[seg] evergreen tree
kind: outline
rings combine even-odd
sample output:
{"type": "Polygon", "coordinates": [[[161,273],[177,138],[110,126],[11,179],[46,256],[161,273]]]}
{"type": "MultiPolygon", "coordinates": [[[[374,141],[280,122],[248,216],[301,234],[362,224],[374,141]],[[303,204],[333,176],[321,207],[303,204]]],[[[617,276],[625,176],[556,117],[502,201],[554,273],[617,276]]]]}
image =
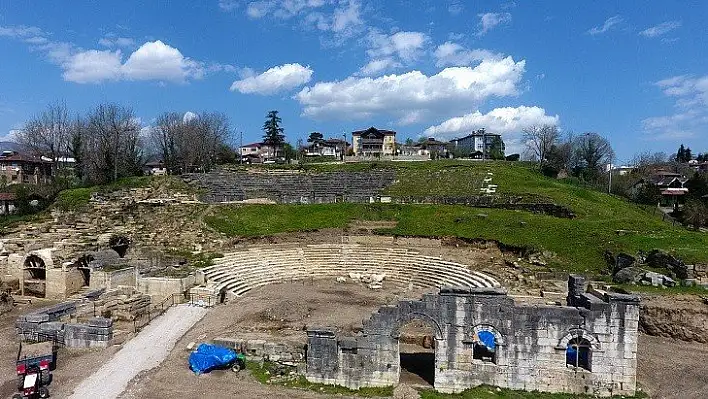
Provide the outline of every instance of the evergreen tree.
{"type": "Polygon", "coordinates": [[[490,152],[488,157],[494,160],[503,160],[505,157],[504,153],[505,147],[504,143],[500,137],[495,137],[492,141],[490,148],[490,152]]]}
{"type": "Polygon", "coordinates": [[[688,162],[692,160],[692,153],[690,147],[687,147],[684,153],[684,158],[683,162],[688,162]]]}
{"type": "Polygon", "coordinates": [[[685,148],[683,144],[681,144],[679,148],[675,160],[680,163],[684,162],[685,156],[685,148]]]}
{"type": "Polygon", "coordinates": [[[274,148],[275,156],[278,156],[285,140],[284,129],[279,125],[282,123],[282,119],[278,115],[277,109],[269,112],[263,127],[264,132],[263,143],[274,148]]]}
{"type": "Polygon", "coordinates": [[[313,143],[314,144],[319,143],[323,141],[323,137],[322,133],[318,132],[311,132],[307,140],[309,143],[313,143]]]}

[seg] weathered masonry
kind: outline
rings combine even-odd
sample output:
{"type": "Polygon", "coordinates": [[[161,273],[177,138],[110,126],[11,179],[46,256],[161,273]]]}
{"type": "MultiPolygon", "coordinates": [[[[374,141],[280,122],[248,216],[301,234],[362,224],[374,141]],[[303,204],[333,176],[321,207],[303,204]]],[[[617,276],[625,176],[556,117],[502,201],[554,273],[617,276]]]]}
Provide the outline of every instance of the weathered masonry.
{"type": "Polygon", "coordinates": [[[584,393],[605,396],[636,393],[636,358],[639,312],[638,297],[590,289],[585,293],[583,277],[570,276],[567,306],[518,305],[499,288],[443,288],[439,294],[426,294],[421,301],[401,301],[395,306],[383,307],[365,322],[361,334],[351,338],[338,338],[331,330],[315,329],[308,330],[307,379],[314,382],[340,385],[355,389],[367,386],[390,386],[398,383],[401,367],[398,338],[402,327],[416,319],[431,325],[435,336],[434,389],[444,392],[457,392],[483,384],[516,389],[555,392],[584,393]]]}

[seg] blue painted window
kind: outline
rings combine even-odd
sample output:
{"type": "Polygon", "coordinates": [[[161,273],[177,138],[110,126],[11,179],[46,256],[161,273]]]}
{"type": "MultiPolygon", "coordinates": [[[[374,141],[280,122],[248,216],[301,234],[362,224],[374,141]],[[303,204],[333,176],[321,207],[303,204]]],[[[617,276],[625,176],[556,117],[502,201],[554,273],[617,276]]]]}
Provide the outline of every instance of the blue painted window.
{"type": "Polygon", "coordinates": [[[568,343],[566,350],[566,364],[573,367],[583,368],[589,371],[591,370],[590,364],[591,354],[591,347],[588,340],[580,338],[573,338],[568,343]]]}
{"type": "Polygon", "coordinates": [[[481,331],[477,333],[477,339],[473,347],[473,359],[481,360],[489,362],[496,363],[496,338],[494,334],[490,331],[481,331]]]}

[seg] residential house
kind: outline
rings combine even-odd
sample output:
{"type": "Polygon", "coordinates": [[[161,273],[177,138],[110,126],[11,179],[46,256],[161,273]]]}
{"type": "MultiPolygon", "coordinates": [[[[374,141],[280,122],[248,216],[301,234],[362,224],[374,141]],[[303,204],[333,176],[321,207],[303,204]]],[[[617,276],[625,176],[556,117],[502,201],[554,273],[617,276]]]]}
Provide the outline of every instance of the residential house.
{"type": "Polygon", "coordinates": [[[323,156],[339,158],[343,157],[349,144],[345,140],[330,138],[330,139],[318,141],[310,144],[304,148],[305,156],[323,156]]]}
{"type": "Polygon", "coordinates": [[[501,135],[487,132],[483,128],[469,134],[469,135],[451,140],[450,143],[455,153],[464,157],[483,159],[488,159],[495,141],[500,139],[501,143],[501,151],[504,152],[505,148],[501,135]]]}
{"type": "Polygon", "coordinates": [[[1,183],[8,184],[33,184],[38,185],[51,183],[52,177],[52,161],[46,161],[39,157],[30,156],[16,151],[9,150],[3,151],[0,155],[0,177],[1,183]]]}
{"type": "Polygon", "coordinates": [[[381,130],[374,127],[366,129],[352,132],[352,144],[354,155],[363,157],[380,156],[392,156],[396,154],[396,145],[395,140],[396,132],[389,130],[381,130]]]}
{"type": "Polygon", "coordinates": [[[274,147],[261,142],[256,142],[258,143],[253,143],[244,145],[239,148],[239,154],[242,160],[246,162],[253,163],[261,163],[267,160],[275,158],[275,149],[274,147]]]}
{"type": "Polygon", "coordinates": [[[6,192],[2,192],[0,195],[0,215],[9,215],[15,213],[16,207],[16,196],[14,193],[6,192]]]}
{"type": "Polygon", "coordinates": [[[661,196],[661,201],[658,206],[673,207],[676,209],[684,202],[683,197],[688,193],[689,189],[685,185],[688,179],[677,173],[660,170],[656,172],[648,178],[642,178],[629,189],[634,192],[648,185],[654,185],[659,189],[661,196]]]}
{"type": "Polygon", "coordinates": [[[143,168],[143,174],[148,175],[163,176],[168,174],[167,168],[163,161],[159,160],[154,160],[156,161],[151,161],[146,163],[143,168]]]}

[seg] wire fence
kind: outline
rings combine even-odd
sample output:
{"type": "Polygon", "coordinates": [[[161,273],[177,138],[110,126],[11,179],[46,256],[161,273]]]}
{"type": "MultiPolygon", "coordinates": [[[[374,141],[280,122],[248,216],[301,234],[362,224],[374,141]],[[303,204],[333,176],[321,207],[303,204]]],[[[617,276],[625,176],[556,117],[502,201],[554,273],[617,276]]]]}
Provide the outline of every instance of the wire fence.
{"type": "Polygon", "coordinates": [[[145,326],[151,322],[152,320],[161,315],[169,308],[176,304],[182,303],[185,295],[181,293],[173,293],[164,299],[159,303],[150,306],[144,311],[136,315],[133,320],[134,332],[138,332],[145,326]]]}
{"type": "Polygon", "coordinates": [[[136,315],[133,320],[133,331],[136,333],[140,331],[153,320],[167,311],[171,307],[178,304],[187,303],[193,306],[199,306],[210,307],[216,305],[216,300],[212,296],[189,293],[173,293],[165,298],[160,302],[156,304],[148,306],[146,310],[136,315]]]}

